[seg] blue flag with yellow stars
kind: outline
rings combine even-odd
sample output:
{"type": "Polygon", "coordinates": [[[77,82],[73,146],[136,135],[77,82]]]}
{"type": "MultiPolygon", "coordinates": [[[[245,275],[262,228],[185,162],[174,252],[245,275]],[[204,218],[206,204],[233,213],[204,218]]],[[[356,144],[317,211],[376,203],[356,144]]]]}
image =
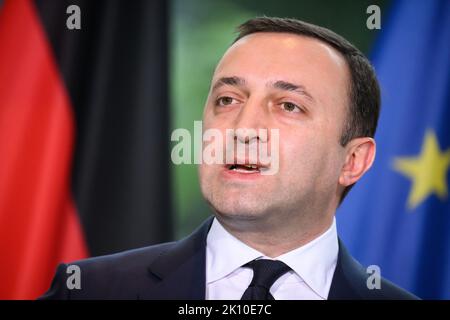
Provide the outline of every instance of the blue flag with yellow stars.
{"type": "Polygon", "coordinates": [[[404,0],[395,2],[388,12],[382,12],[381,30],[371,59],[375,67],[382,89],[382,108],[376,136],[377,154],[373,167],[356,185],[338,210],[337,219],[341,237],[353,255],[366,266],[378,265],[382,276],[424,299],[450,299],[450,207],[449,188],[450,140],[450,0],[438,1],[404,0]]]}

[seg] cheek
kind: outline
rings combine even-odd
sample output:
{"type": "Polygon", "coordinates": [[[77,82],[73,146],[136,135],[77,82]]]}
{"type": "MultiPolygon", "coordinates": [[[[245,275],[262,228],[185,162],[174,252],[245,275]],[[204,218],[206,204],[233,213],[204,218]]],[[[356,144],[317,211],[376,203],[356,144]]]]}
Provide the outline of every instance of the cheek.
{"type": "Polygon", "coordinates": [[[213,127],[215,122],[217,122],[216,116],[214,111],[214,107],[208,100],[204,110],[203,117],[203,123],[204,127],[213,127]]]}
{"type": "Polygon", "coordinates": [[[210,109],[205,110],[202,121],[203,121],[203,127],[204,131],[208,129],[218,129],[225,133],[225,129],[229,129],[232,128],[231,123],[231,119],[230,115],[226,114],[222,114],[216,115],[212,110],[212,108],[208,108],[210,109]]]}
{"type": "Polygon", "coordinates": [[[291,135],[285,138],[280,144],[280,165],[284,170],[291,181],[295,177],[305,182],[311,182],[323,175],[328,178],[332,172],[336,171],[336,163],[333,159],[335,152],[335,148],[326,136],[318,135],[315,130],[314,133],[310,132],[305,132],[301,134],[291,135]]]}
{"type": "Polygon", "coordinates": [[[213,182],[217,180],[216,179],[214,170],[212,170],[212,166],[204,164],[202,164],[198,166],[199,179],[200,184],[200,188],[202,192],[204,195],[211,191],[213,187],[213,182]]]}
{"type": "Polygon", "coordinates": [[[300,171],[304,171],[309,170],[314,163],[317,158],[315,154],[317,151],[316,145],[314,139],[306,134],[289,134],[284,138],[280,138],[280,164],[287,172],[295,174],[300,171]]]}
{"type": "Polygon", "coordinates": [[[210,165],[203,163],[198,166],[199,174],[200,181],[201,180],[205,180],[203,181],[207,182],[215,172],[214,167],[216,166],[214,165],[210,165]]]}
{"type": "Polygon", "coordinates": [[[203,115],[203,120],[202,118],[203,125],[203,129],[205,130],[213,127],[214,123],[214,118],[210,111],[207,109],[206,109],[203,115]]]}

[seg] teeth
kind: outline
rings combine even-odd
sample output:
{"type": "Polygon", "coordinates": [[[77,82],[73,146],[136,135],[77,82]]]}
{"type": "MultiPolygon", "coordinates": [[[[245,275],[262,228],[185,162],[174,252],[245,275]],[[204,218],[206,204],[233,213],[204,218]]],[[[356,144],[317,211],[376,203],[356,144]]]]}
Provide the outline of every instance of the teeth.
{"type": "Polygon", "coordinates": [[[233,170],[242,172],[246,172],[248,170],[257,170],[259,169],[257,165],[231,165],[229,168],[229,170],[233,170]],[[244,168],[246,169],[243,169],[244,168]]]}

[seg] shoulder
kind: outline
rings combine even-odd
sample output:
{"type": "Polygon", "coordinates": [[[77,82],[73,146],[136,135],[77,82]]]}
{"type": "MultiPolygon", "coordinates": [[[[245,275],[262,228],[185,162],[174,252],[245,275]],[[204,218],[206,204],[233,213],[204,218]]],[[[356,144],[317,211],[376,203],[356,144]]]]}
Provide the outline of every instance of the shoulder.
{"type": "Polygon", "coordinates": [[[204,297],[204,267],[198,267],[205,266],[206,237],[212,221],[212,217],[210,217],[190,235],[178,241],[160,244],[124,252],[76,261],[69,264],[61,264],[58,268],[50,288],[40,299],[155,299],[182,297],[199,299],[204,297]],[[73,288],[70,281],[75,281],[74,276],[78,270],[79,288],[73,288]],[[188,277],[193,281],[186,281],[188,277]]]}
{"type": "Polygon", "coordinates": [[[370,300],[415,300],[419,298],[385,278],[381,276],[382,274],[375,273],[363,267],[360,263],[355,260],[353,260],[355,271],[346,273],[349,275],[349,280],[354,282],[353,285],[357,293],[360,295],[361,299],[370,300]]]}
{"type": "Polygon", "coordinates": [[[130,250],[108,255],[101,256],[75,261],[70,264],[72,265],[76,265],[88,272],[94,272],[109,270],[121,273],[127,273],[133,271],[134,269],[149,265],[163,253],[168,250],[176,244],[176,242],[169,242],[156,245],[130,250]]]}
{"type": "Polygon", "coordinates": [[[404,300],[419,299],[418,297],[401,288],[393,283],[377,274],[370,272],[351,256],[341,241],[339,241],[339,250],[338,259],[330,290],[329,299],[353,299],[376,300],[404,300]]]}
{"type": "Polygon", "coordinates": [[[143,285],[151,286],[153,280],[148,271],[148,267],[165,252],[174,246],[177,242],[170,242],[112,254],[75,261],[68,264],[60,264],[58,267],[50,288],[40,299],[109,299],[136,299],[140,298],[136,294],[143,285]],[[68,282],[73,282],[78,280],[73,277],[76,273],[79,278],[79,286],[69,289],[68,282]]]}
{"type": "Polygon", "coordinates": [[[396,285],[388,280],[384,278],[381,278],[381,284],[380,288],[381,290],[379,295],[376,295],[377,299],[398,300],[419,300],[419,297],[416,296],[402,288],[396,285]]]}

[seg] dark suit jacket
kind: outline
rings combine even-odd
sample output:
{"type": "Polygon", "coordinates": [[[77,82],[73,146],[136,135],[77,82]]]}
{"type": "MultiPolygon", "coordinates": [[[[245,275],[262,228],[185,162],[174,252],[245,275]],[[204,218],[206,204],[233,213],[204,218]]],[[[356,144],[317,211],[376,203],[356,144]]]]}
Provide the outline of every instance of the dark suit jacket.
{"type": "MultiPolygon", "coordinates": [[[[206,238],[213,219],[211,217],[189,236],[179,241],[161,244],[111,255],[92,258],[71,263],[79,266],[81,271],[81,289],[68,289],[66,283],[67,277],[71,275],[66,273],[68,265],[64,264],[59,266],[50,288],[40,299],[190,299],[205,299],[205,274],[206,238]]],[[[381,289],[368,290],[366,283],[368,275],[363,267],[351,257],[340,240],[339,247],[338,259],[329,294],[328,299],[416,299],[416,297],[386,280],[381,280],[381,289]]]]}

